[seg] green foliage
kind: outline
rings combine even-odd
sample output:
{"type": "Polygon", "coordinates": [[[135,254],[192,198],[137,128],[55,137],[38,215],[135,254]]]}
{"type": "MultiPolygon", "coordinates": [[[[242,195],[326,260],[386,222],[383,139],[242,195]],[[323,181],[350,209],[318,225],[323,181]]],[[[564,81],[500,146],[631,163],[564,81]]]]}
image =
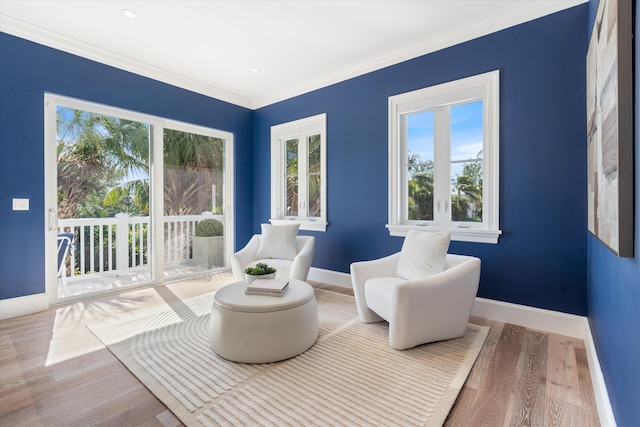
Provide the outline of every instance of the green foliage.
{"type": "Polygon", "coordinates": [[[409,155],[408,164],[408,175],[409,179],[408,184],[409,203],[408,208],[408,218],[411,220],[434,220],[433,204],[434,192],[434,164],[432,160],[421,161],[419,154],[415,153],[409,155]]]}
{"type": "Polygon", "coordinates": [[[259,263],[252,267],[248,267],[245,269],[245,273],[249,275],[262,275],[271,274],[276,272],[276,269],[268,266],[267,264],[263,263],[259,263]]]}
{"type": "Polygon", "coordinates": [[[205,219],[197,223],[195,230],[195,236],[202,237],[206,237],[223,236],[223,225],[219,220],[210,218],[209,219],[205,219]]]}
{"type": "Polygon", "coordinates": [[[452,187],[457,193],[452,195],[452,219],[456,221],[463,221],[482,222],[482,216],[483,167],[482,158],[482,150],[477,155],[475,159],[470,159],[464,165],[461,173],[456,175],[452,180],[452,187]]]}
{"type": "MultiPolygon", "coordinates": [[[[451,180],[451,220],[456,221],[482,221],[482,195],[483,175],[481,150],[474,159],[470,158],[464,164],[461,173],[455,175],[451,180]]],[[[410,153],[408,159],[408,220],[434,220],[434,164],[432,160],[422,161],[418,153],[410,153]]]]}
{"type": "Polygon", "coordinates": [[[285,176],[287,184],[286,192],[287,196],[286,207],[287,211],[286,215],[295,216],[299,215],[298,208],[299,187],[300,181],[299,175],[306,172],[300,169],[299,161],[300,149],[301,144],[307,144],[307,157],[306,161],[307,167],[307,189],[308,203],[307,216],[312,217],[318,217],[322,215],[321,208],[321,176],[323,172],[321,169],[321,139],[320,134],[314,134],[302,139],[295,138],[285,141],[286,159],[286,165],[285,176]]]}
{"type": "MultiPolygon", "coordinates": [[[[89,216],[102,217],[105,212],[124,212],[134,215],[149,215],[149,142],[150,128],[144,123],[58,106],[57,116],[58,192],[59,214],[61,218],[85,217],[89,216]],[[81,213],[75,207],[80,207],[81,213]]],[[[201,213],[206,210],[221,213],[224,182],[224,139],[169,129],[165,129],[163,134],[164,180],[165,215],[181,215],[201,213]],[[210,199],[212,185],[216,188],[214,204],[210,199]]]]}
{"type": "MultiPolygon", "coordinates": [[[[148,174],[149,156],[149,130],[146,124],[63,107],[59,107],[57,111],[58,196],[59,214],[61,218],[72,218],[78,216],[77,206],[93,205],[97,198],[105,197],[110,190],[119,185],[128,174],[148,174]],[[93,197],[91,201],[86,199],[93,197]]],[[[93,206],[85,211],[98,211],[108,206],[101,204],[101,206],[93,206]]]]}
{"type": "Polygon", "coordinates": [[[164,128],[163,136],[164,142],[163,146],[164,166],[163,176],[164,180],[164,211],[166,215],[181,215],[198,214],[207,210],[218,214],[221,210],[224,181],[224,151],[225,141],[219,138],[164,128]],[[215,197],[215,203],[210,202],[211,189],[214,184],[216,188],[215,197]]]}

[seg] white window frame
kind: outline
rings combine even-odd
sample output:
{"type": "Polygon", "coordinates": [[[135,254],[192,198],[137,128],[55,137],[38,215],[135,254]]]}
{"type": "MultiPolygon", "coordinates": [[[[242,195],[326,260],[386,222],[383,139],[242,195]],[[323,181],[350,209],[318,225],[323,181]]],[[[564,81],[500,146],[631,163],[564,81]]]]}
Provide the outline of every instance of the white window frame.
{"type": "MultiPolygon", "coordinates": [[[[497,243],[502,232],[499,228],[499,70],[486,73],[389,97],[389,207],[387,228],[392,236],[405,236],[409,230],[451,231],[451,240],[485,243],[497,243]],[[409,114],[427,110],[435,110],[453,105],[478,101],[483,100],[483,219],[481,223],[444,221],[436,217],[434,221],[409,221],[407,209],[408,190],[407,185],[407,143],[403,125],[404,117],[409,114]]],[[[435,191],[434,204],[439,204],[445,209],[450,203],[449,193],[435,191]]],[[[445,155],[439,155],[438,148],[434,147],[436,154],[435,162],[450,162],[446,146],[445,155]]],[[[448,127],[448,118],[443,124],[448,127]]]]}
{"type": "MultiPolygon", "coordinates": [[[[290,122],[285,123],[271,127],[271,216],[270,220],[271,224],[300,223],[300,230],[326,231],[327,221],[327,212],[326,193],[327,189],[326,158],[326,113],[321,114],[290,122]],[[299,216],[285,216],[286,191],[285,164],[286,141],[296,138],[300,141],[306,141],[308,136],[320,134],[321,166],[320,189],[321,203],[321,217],[309,217],[305,215],[307,207],[306,202],[300,201],[299,216]]],[[[299,184],[300,188],[306,188],[307,172],[306,159],[299,166],[299,184]]]]}

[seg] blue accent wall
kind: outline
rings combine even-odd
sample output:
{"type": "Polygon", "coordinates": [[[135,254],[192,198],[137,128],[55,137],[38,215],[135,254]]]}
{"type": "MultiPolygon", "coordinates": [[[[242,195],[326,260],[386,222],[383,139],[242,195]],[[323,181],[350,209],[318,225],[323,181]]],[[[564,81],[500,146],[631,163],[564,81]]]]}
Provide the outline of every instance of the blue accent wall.
{"type": "MultiPolygon", "coordinates": [[[[588,232],[587,252],[588,280],[587,292],[589,320],[595,344],[610,400],[618,427],[638,426],[640,422],[640,343],[640,131],[640,50],[636,41],[634,47],[635,54],[634,87],[634,133],[635,181],[634,258],[619,258],[588,232]]],[[[592,0],[589,5],[590,9],[589,34],[593,23],[598,4],[598,0],[592,0]]],[[[640,15],[637,0],[634,0],[635,25],[634,34],[639,34],[640,15]]]]}
{"type": "Polygon", "coordinates": [[[251,157],[252,149],[252,110],[214,99],[14,37],[0,32],[0,207],[0,300],[45,292],[44,252],[45,220],[44,189],[44,93],[49,92],[227,131],[234,134],[236,160],[235,177],[236,241],[244,244],[250,237],[253,219],[251,213],[253,198],[251,157]],[[30,211],[12,211],[12,198],[30,198],[30,211]]]}
{"type": "Polygon", "coordinates": [[[585,58],[587,46],[587,6],[583,5],[389,67],[256,110],[254,117],[254,230],[259,231],[260,222],[267,222],[270,214],[269,166],[270,126],[325,112],[327,116],[328,227],[326,232],[315,233],[317,249],[312,266],[347,273],[351,262],[376,258],[398,251],[404,239],[390,236],[385,226],[388,216],[388,97],[397,94],[498,69],[500,73],[500,227],[504,231],[497,245],[451,242],[451,252],[478,256],[483,260],[479,296],[586,316],[586,185],[585,58]]]}

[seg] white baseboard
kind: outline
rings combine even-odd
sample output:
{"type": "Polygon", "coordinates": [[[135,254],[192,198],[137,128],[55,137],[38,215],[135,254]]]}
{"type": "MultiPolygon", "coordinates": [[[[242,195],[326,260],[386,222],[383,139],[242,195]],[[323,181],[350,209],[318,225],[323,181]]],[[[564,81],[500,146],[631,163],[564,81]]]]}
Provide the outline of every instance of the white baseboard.
{"type": "Polygon", "coordinates": [[[323,269],[312,267],[310,270],[308,277],[309,280],[316,281],[337,286],[348,288],[352,288],[351,277],[349,273],[338,272],[330,270],[323,269]]]}
{"type": "Polygon", "coordinates": [[[594,390],[595,398],[601,426],[604,427],[616,427],[616,423],[612,407],[609,399],[606,385],[599,362],[589,322],[586,318],[584,324],[585,336],[584,341],[590,372],[592,384],[594,390]]]}
{"type": "Polygon", "coordinates": [[[46,293],[38,294],[14,298],[0,300],[0,320],[30,314],[41,311],[47,310],[49,307],[49,300],[46,293]]]}
{"type": "Polygon", "coordinates": [[[534,329],[538,329],[557,334],[569,336],[576,338],[583,339],[585,334],[584,327],[585,317],[516,304],[477,297],[475,300],[472,311],[472,315],[526,327],[534,329]]]}

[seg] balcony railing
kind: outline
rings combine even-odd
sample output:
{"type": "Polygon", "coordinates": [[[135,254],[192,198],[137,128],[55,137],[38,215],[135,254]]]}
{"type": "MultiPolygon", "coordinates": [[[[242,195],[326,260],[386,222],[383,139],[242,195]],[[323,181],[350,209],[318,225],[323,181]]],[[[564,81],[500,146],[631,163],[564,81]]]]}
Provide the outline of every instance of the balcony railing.
{"type": "MultiPolygon", "coordinates": [[[[70,232],[74,234],[74,249],[70,255],[68,277],[80,277],[98,273],[124,271],[130,268],[147,266],[150,249],[149,217],[130,216],[121,212],[112,218],[80,218],[59,220],[58,232],[70,232]]],[[[197,223],[203,219],[214,218],[224,223],[224,217],[206,212],[200,215],[164,216],[164,264],[192,264],[192,239],[197,223]]]]}

